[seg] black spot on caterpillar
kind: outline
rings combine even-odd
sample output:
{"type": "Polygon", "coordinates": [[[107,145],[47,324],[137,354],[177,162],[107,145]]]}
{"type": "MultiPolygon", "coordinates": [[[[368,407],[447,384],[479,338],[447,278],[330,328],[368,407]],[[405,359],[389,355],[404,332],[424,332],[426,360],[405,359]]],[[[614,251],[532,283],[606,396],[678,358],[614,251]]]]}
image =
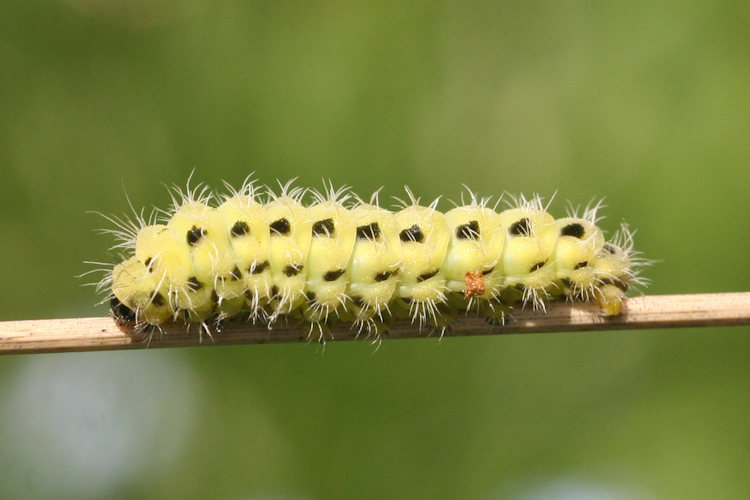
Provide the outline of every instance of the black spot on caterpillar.
{"type": "Polygon", "coordinates": [[[282,218],[275,221],[270,224],[270,228],[271,232],[281,235],[285,235],[289,233],[291,228],[289,222],[286,218],[282,218]]]}
{"type": "Polygon", "coordinates": [[[289,265],[284,268],[284,274],[288,277],[290,277],[298,275],[302,270],[304,266],[297,264],[291,264],[293,265],[289,265]]]}
{"type": "Polygon", "coordinates": [[[231,237],[236,237],[245,235],[249,233],[249,227],[246,222],[242,221],[237,221],[232,227],[230,231],[231,237]]]}
{"type": "Polygon", "coordinates": [[[460,225],[456,229],[456,234],[459,239],[470,239],[477,240],[480,236],[480,231],[478,221],[475,220],[468,223],[460,225]]]}
{"type": "Polygon", "coordinates": [[[187,286],[189,290],[193,291],[197,291],[201,289],[204,286],[194,275],[187,280],[187,286]]]}
{"type": "Polygon", "coordinates": [[[531,266],[530,270],[529,271],[530,273],[536,271],[541,268],[546,264],[546,261],[542,261],[544,262],[539,262],[531,266]]]}
{"type": "Polygon", "coordinates": [[[374,279],[375,282],[382,282],[388,280],[394,273],[395,272],[387,271],[382,271],[384,272],[377,273],[375,274],[374,279]]]}
{"type": "Polygon", "coordinates": [[[437,275],[439,273],[439,269],[437,269],[431,272],[424,273],[418,276],[417,281],[420,282],[428,280],[433,277],[437,275]]]}
{"type": "Polygon", "coordinates": [[[374,222],[367,225],[357,227],[356,231],[357,239],[376,240],[380,237],[380,228],[377,222],[374,222]]]}
{"type": "Polygon", "coordinates": [[[418,224],[415,223],[409,228],[403,230],[399,233],[399,237],[402,242],[408,242],[410,241],[418,243],[422,243],[424,240],[424,236],[418,224]]]}
{"type": "Polygon", "coordinates": [[[251,264],[252,265],[248,268],[248,272],[252,274],[260,274],[264,272],[270,265],[269,261],[267,260],[257,265],[255,263],[251,264]]]}
{"type": "Polygon", "coordinates": [[[337,270],[329,271],[325,273],[324,278],[325,281],[335,281],[341,277],[345,272],[345,270],[343,269],[339,269],[337,270]]]}
{"type": "Polygon", "coordinates": [[[192,246],[197,244],[200,239],[205,236],[205,230],[199,227],[193,226],[187,233],[186,237],[188,244],[192,246]]]}
{"type": "Polygon", "coordinates": [[[329,237],[333,236],[335,228],[334,222],[332,218],[321,220],[314,223],[312,229],[312,234],[315,236],[325,236],[329,237]]]}
{"type": "Polygon", "coordinates": [[[572,223],[563,227],[561,231],[561,236],[571,236],[581,239],[584,235],[585,231],[582,225],[578,223],[572,223]]]}
{"type": "Polygon", "coordinates": [[[511,225],[508,231],[510,235],[517,236],[529,236],[531,232],[531,222],[528,218],[524,217],[511,225]]]}

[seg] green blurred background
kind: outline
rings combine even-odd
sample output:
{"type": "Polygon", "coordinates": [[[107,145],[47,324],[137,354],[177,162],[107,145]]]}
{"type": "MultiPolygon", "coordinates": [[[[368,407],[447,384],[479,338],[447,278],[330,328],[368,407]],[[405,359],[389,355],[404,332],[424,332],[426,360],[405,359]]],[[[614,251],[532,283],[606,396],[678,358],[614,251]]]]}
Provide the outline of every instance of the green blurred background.
{"type": "MultiPolygon", "coordinates": [[[[578,205],[605,195],[604,227],[612,232],[624,217],[637,230],[637,248],[661,263],[647,270],[652,294],[748,291],[750,76],[750,12],[742,1],[672,2],[221,2],[162,0],[61,0],[0,3],[0,254],[6,274],[0,292],[1,320],[105,315],[93,290],[74,277],[90,269],[83,260],[108,261],[110,239],[93,231],[109,224],[89,210],[115,215],[128,211],[126,192],[136,207],[168,206],[164,183],[183,185],[189,175],[218,189],[224,179],[236,186],[251,170],[265,183],[297,177],[301,186],[321,186],[321,177],[352,186],[363,196],[384,184],[387,197],[408,183],[423,199],[459,197],[462,182],[489,196],[503,191],[557,195],[551,212],[561,216],[566,198],[578,205]]],[[[386,341],[375,355],[370,343],[258,346],[5,357],[0,359],[0,497],[296,499],[351,498],[750,498],[750,339],[747,328],[657,331],[386,341]]]]}

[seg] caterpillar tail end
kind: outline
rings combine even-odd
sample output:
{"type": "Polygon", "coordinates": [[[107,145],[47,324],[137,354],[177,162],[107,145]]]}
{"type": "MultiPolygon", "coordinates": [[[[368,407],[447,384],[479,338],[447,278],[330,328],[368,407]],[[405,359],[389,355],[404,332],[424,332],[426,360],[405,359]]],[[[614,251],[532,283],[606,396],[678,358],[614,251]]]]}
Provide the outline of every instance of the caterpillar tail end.
{"type": "Polygon", "coordinates": [[[607,317],[620,316],[622,304],[625,299],[625,293],[621,289],[614,285],[606,284],[598,288],[596,300],[601,311],[601,315],[607,317]]]}

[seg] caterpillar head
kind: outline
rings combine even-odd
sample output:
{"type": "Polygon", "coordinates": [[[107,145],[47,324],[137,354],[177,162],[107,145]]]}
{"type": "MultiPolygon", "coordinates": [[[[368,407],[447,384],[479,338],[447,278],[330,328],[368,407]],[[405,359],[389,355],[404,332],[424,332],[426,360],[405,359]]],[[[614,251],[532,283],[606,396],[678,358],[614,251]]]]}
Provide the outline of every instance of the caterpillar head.
{"type": "Polygon", "coordinates": [[[163,282],[158,281],[153,274],[149,271],[144,263],[134,256],[114,266],[112,277],[112,311],[116,318],[122,320],[129,320],[136,319],[147,324],[158,325],[173,319],[173,312],[168,302],[168,286],[163,282]],[[123,310],[122,306],[128,309],[123,310]]]}

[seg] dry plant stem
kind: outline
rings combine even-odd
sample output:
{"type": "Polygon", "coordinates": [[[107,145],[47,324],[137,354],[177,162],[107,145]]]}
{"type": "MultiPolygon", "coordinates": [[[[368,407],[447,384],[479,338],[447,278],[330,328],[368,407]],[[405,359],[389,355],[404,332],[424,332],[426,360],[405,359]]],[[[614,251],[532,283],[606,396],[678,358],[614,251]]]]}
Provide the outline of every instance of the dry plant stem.
{"type": "MultiPolygon", "coordinates": [[[[454,321],[450,330],[445,333],[446,337],[456,336],[583,331],[625,330],[688,327],[750,325],[750,292],[737,293],[630,297],[625,303],[620,317],[603,318],[595,304],[548,303],[546,312],[527,310],[515,312],[505,325],[490,325],[483,317],[461,316],[454,321]]],[[[162,334],[157,331],[152,334],[134,331],[131,325],[118,325],[112,318],[73,318],[69,319],[34,320],[0,322],[0,354],[155,348],[170,347],[299,342],[307,342],[307,329],[300,325],[277,323],[270,331],[265,325],[253,325],[241,322],[229,323],[209,337],[204,333],[201,337],[198,326],[188,329],[180,325],[169,325],[162,334]]],[[[429,332],[422,331],[407,321],[398,321],[389,329],[385,338],[402,338],[429,337],[429,332]]],[[[354,340],[358,335],[346,324],[341,324],[333,332],[333,340],[354,340]]]]}

